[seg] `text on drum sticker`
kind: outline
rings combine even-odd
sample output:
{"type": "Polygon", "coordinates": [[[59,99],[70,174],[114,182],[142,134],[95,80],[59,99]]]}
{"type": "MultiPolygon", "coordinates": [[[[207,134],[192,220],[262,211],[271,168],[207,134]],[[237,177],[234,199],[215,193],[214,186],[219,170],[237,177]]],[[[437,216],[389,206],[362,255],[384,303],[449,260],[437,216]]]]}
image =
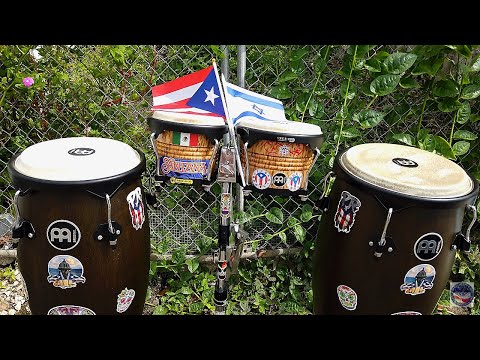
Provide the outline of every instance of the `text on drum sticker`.
{"type": "Polygon", "coordinates": [[[68,255],[56,255],[48,263],[48,274],[47,281],[55,287],[63,289],[68,289],[76,287],[78,284],[82,284],[86,282],[84,275],[84,268],[81,262],[75,257],[68,255]]]}
{"type": "Polygon", "coordinates": [[[72,222],[68,220],[61,219],[53,222],[48,226],[47,231],[47,239],[51,246],[58,250],[67,251],[72,249],[77,246],[81,238],[81,234],[80,230],[77,225],[72,222]]]}
{"type": "Polygon", "coordinates": [[[406,294],[414,296],[424,294],[426,290],[431,289],[434,285],[434,281],[436,273],[435,269],[432,265],[428,264],[419,264],[410,269],[406,274],[404,278],[404,283],[400,286],[400,290],[406,294]]]}
{"type": "Polygon", "coordinates": [[[128,203],[130,215],[132,220],[132,224],[135,230],[139,230],[142,226],[145,220],[145,211],[142,199],[141,188],[137,187],[132,191],[128,194],[126,198],[128,203]]]}
{"type": "Polygon", "coordinates": [[[441,235],[437,233],[431,232],[432,233],[427,233],[423,235],[415,242],[414,247],[414,253],[416,257],[420,260],[424,261],[428,261],[432,260],[439,255],[442,249],[443,245],[443,239],[441,235]]]}
{"type": "Polygon", "coordinates": [[[355,220],[356,214],[359,210],[361,206],[361,201],[356,197],[351,194],[347,191],[342,191],[341,195],[334,218],[334,224],[338,231],[338,232],[342,232],[349,233],[353,225],[355,220]]]}

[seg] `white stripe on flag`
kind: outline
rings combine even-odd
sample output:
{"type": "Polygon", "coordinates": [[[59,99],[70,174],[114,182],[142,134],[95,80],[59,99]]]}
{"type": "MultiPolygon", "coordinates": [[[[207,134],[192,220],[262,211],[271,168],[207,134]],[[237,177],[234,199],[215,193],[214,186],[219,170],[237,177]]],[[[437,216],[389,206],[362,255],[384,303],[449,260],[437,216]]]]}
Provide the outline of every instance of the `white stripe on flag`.
{"type": "MultiPolygon", "coordinates": [[[[207,113],[211,113],[209,112],[201,109],[195,108],[177,108],[175,109],[158,109],[156,110],[160,110],[163,112],[180,112],[178,113],[187,112],[193,112],[201,114],[207,113]]],[[[155,107],[151,110],[155,111],[155,107]]],[[[216,116],[220,116],[215,114],[214,114],[216,116]]]]}
{"type": "Polygon", "coordinates": [[[190,133],[185,133],[181,132],[180,135],[180,146],[189,146],[190,142],[190,133]]]}
{"type": "Polygon", "coordinates": [[[153,97],[153,106],[163,105],[183,100],[192,97],[199,88],[202,83],[198,83],[172,92],[164,95],[153,97]]]}

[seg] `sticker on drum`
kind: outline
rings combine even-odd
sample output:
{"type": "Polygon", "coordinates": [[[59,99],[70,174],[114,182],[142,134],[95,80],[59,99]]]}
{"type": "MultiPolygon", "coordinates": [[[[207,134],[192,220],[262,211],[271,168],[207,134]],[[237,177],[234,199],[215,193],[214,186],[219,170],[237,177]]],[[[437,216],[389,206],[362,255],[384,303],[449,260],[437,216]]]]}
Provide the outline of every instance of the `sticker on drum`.
{"type": "Polygon", "coordinates": [[[413,311],[403,311],[399,312],[393,313],[390,315],[423,315],[419,312],[413,311]]]}
{"type": "Polygon", "coordinates": [[[137,187],[127,195],[126,199],[128,203],[129,207],[130,215],[132,220],[132,224],[135,230],[139,230],[142,226],[145,220],[145,214],[144,207],[141,194],[141,188],[137,187]]]}
{"type": "Polygon", "coordinates": [[[341,195],[334,218],[334,222],[335,226],[339,232],[349,233],[353,225],[355,220],[356,214],[359,210],[361,206],[361,201],[356,197],[351,194],[347,191],[342,191],[341,195]]]}
{"type": "Polygon", "coordinates": [[[473,307],[474,293],[474,284],[471,282],[450,282],[450,296],[451,304],[461,307],[473,307]]]}
{"type": "Polygon", "coordinates": [[[404,278],[404,284],[400,285],[400,290],[406,294],[414,296],[424,294],[427,289],[431,289],[434,285],[434,281],[436,273],[435,269],[432,265],[428,264],[419,264],[410,269],[406,274],[404,278]]]}
{"type": "Polygon", "coordinates": [[[81,234],[80,230],[77,225],[72,222],[68,220],[61,219],[53,222],[48,226],[46,234],[48,241],[55,249],[63,251],[67,251],[72,249],[76,247],[79,243],[81,238],[81,234]]]}
{"type": "Polygon", "coordinates": [[[287,184],[288,189],[293,192],[298,190],[301,186],[303,177],[302,173],[296,172],[294,172],[288,177],[287,184]]]}
{"type": "Polygon", "coordinates": [[[262,169],[255,169],[252,175],[252,182],[255,187],[261,190],[265,189],[269,187],[271,183],[271,177],[270,173],[266,170],[262,169]]]}
{"type": "Polygon", "coordinates": [[[282,187],[286,184],[287,180],[287,176],[285,174],[281,173],[277,173],[273,175],[273,180],[272,182],[274,186],[278,187],[282,187]]]}
{"type": "Polygon", "coordinates": [[[67,289],[76,287],[78,283],[85,283],[86,279],[83,275],[84,271],[82,263],[75,257],[68,255],[56,255],[48,263],[48,274],[47,281],[53,284],[53,286],[63,289],[67,289]]]}
{"type": "Polygon", "coordinates": [[[346,285],[341,285],[337,286],[337,294],[340,302],[343,307],[347,310],[352,311],[356,309],[357,305],[357,297],[358,299],[356,292],[348,286],[346,285]]]}
{"type": "Polygon", "coordinates": [[[75,156],[85,156],[92,155],[94,152],[95,154],[95,149],[89,148],[73,148],[68,151],[68,154],[75,156]]]}
{"type": "Polygon", "coordinates": [[[280,156],[284,156],[284,157],[289,155],[290,151],[290,149],[288,145],[281,145],[279,148],[279,154],[280,156]]]}
{"type": "Polygon", "coordinates": [[[61,305],[51,308],[47,313],[47,315],[96,315],[95,312],[88,308],[82,306],[72,305],[61,305]]]}
{"type": "Polygon", "coordinates": [[[122,313],[126,311],[128,309],[132,302],[135,296],[135,290],[125,288],[117,297],[117,306],[116,310],[118,313],[122,313]]]}
{"type": "Polygon", "coordinates": [[[166,156],[162,156],[159,160],[158,167],[162,172],[166,176],[187,179],[203,179],[207,174],[209,167],[210,163],[210,159],[200,159],[196,160],[192,159],[179,159],[166,156]]]}
{"type": "Polygon", "coordinates": [[[443,239],[440,234],[432,232],[431,233],[427,233],[423,235],[415,242],[414,247],[414,253],[416,257],[420,260],[424,261],[428,261],[432,260],[439,255],[442,249],[443,245],[443,239]]]}

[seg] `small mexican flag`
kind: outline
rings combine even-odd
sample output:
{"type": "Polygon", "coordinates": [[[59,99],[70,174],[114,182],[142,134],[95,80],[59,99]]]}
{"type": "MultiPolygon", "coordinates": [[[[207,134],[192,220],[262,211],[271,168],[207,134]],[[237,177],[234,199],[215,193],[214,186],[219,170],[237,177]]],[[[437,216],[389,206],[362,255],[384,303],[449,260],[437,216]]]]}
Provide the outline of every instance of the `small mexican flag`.
{"type": "Polygon", "coordinates": [[[174,131],[173,134],[172,143],[176,145],[185,146],[198,146],[198,134],[190,133],[178,132],[174,131]]]}

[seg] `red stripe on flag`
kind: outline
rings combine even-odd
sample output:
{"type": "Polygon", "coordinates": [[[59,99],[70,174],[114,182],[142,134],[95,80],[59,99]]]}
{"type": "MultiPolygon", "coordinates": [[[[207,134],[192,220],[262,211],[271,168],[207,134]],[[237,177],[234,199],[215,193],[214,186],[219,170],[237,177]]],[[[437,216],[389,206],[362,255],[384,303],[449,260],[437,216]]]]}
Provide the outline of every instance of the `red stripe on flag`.
{"type": "Polygon", "coordinates": [[[191,99],[189,98],[183,100],[166,104],[160,105],[156,105],[152,107],[152,110],[165,110],[172,109],[185,108],[189,108],[191,107],[187,105],[187,102],[191,99]]]}
{"type": "Polygon", "coordinates": [[[186,75],[163,84],[157,85],[152,87],[152,93],[153,97],[165,95],[166,94],[204,81],[209,74],[213,67],[214,66],[210,66],[206,68],[198,71],[191,74],[186,75]]]}
{"type": "Polygon", "coordinates": [[[190,136],[190,141],[189,146],[198,146],[198,141],[199,135],[197,134],[191,133],[190,136]]]}

